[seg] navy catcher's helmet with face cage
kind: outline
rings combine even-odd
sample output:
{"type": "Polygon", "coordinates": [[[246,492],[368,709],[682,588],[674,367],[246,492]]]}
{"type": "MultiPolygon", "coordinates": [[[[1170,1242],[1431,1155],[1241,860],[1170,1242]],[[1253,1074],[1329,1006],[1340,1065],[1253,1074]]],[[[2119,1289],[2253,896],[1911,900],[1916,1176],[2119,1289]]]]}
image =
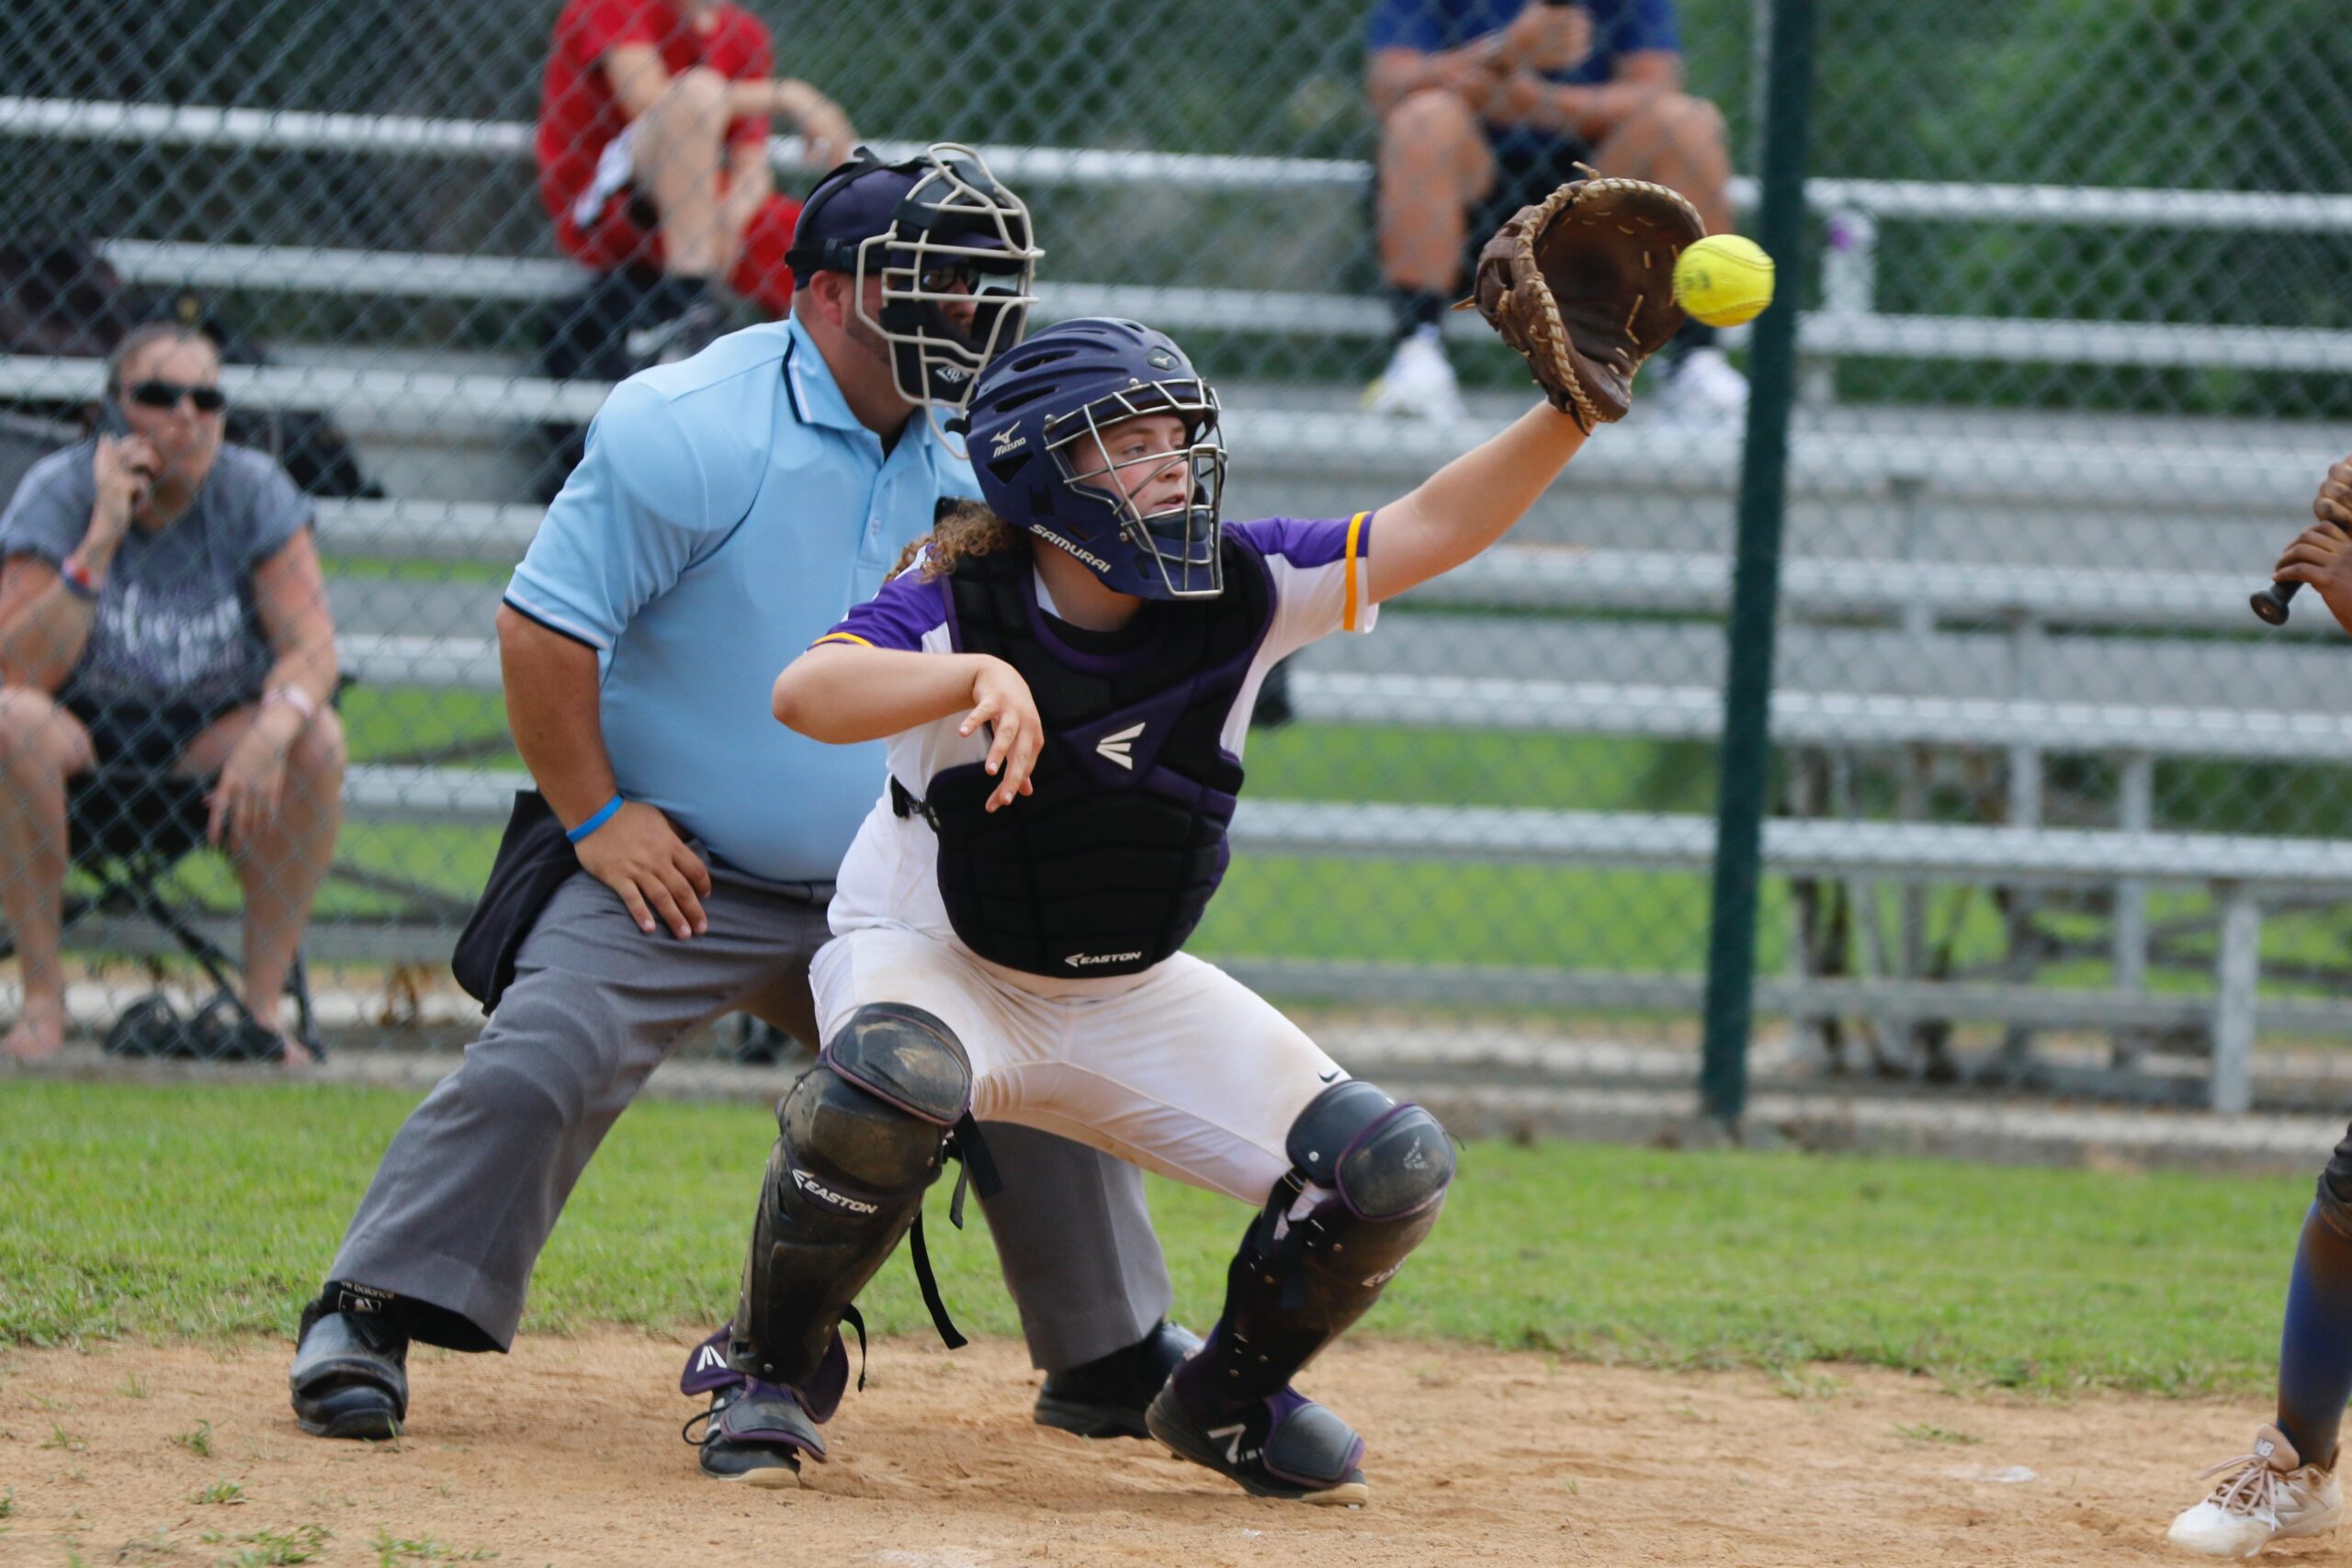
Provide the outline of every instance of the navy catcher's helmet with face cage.
{"type": "Polygon", "coordinates": [[[840,271],[854,279],[857,317],[890,347],[896,388],[908,401],[953,412],[968,400],[978,370],[996,354],[1022,338],[1039,257],[1026,205],[991,175],[979,153],[959,143],[938,142],[906,162],[886,164],[865,146],[822,179],[804,204],[786,258],[800,286],[820,271],[840,271]],[[973,308],[969,326],[958,326],[945,309],[963,300],[973,308]],[[879,282],[879,311],[868,310],[865,285],[879,282]]]}
{"type": "Polygon", "coordinates": [[[1000,518],[1072,555],[1115,592],[1157,600],[1210,598],[1221,592],[1221,499],[1226,460],[1216,395],[1170,337],[1130,320],[1082,318],[1058,322],[999,355],[981,373],[965,417],[968,449],[984,499],[1000,518]],[[1151,414],[1173,414],[1183,423],[1184,442],[1176,451],[1111,461],[1102,434],[1123,421],[1151,414]],[[1184,463],[1191,478],[1184,502],[1145,513],[1130,498],[1148,477],[1174,462],[1184,463]]]}

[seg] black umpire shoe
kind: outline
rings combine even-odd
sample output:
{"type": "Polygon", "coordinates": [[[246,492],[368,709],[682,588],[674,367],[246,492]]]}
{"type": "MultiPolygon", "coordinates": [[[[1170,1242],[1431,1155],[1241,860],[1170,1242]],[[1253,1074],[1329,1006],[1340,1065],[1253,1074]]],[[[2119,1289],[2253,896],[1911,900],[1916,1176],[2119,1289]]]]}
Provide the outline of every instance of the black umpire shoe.
{"type": "Polygon", "coordinates": [[[1162,1320],[1139,1342],[1102,1359],[1048,1375],[1035,1404],[1035,1422],[1091,1438],[1148,1438],[1145,1412],[1178,1364],[1201,1347],[1202,1341],[1187,1330],[1162,1320]]]}
{"type": "Polygon", "coordinates": [[[320,1437],[382,1440],[399,1437],[409,1396],[404,1363],[409,1339],[379,1314],[326,1310],[315,1301],[303,1311],[296,1355],[288,1374],[293,1407],[302,1431],[320,1437]]]}

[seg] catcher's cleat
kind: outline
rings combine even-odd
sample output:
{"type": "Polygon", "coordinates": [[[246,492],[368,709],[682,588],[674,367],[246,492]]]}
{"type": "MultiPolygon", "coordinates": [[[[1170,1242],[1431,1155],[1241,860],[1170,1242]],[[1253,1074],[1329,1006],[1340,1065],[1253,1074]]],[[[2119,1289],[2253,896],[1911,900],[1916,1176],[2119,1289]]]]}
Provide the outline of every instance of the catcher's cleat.
{"type": "Polygon", "coordinates": [[[1162,1320],[1139,1342],[1091,1362],[1047,1375],[1034,1409],[1035,1422],[1091,1438],[1147,1438],[1146,1410],[1177,1365],[1200,1347],[1202,1341],[1187,1330],[1162,1320]]]}
{"type": "Polygon", "coordinates": [[[707,1477],[772,1489],[789,1489],[798,1485],[802,1454],[822,1461],[825,1456],[822,1438],[790,1389],[744,1377],[735,1385],[713,1393],[709,1409],[690,1417],[680,1435],[699,1449],[699,1467],[707,1477]],[[707,1424],[698,1438],[693,1429],[698,1422],[707,1424]]]}
{"type": "Polygon", "coordinates": [[[797,1487],[803,1457],[823,1462],[827,1450],[817,1427],[836,1409],[847,1378],[846,1354],[835,1337],[811,1394],[748,1376],[729,1366],[726,1354],[732,1325],[724,1325],[693,1348],[680,1382],[683,1393],[710,1393],[709,1408],[690,1417],[681,1430],[682,1439],[699,1450],[699,1467],[707,1476],[775,1490],[797,1487]]]}
{"type": "Polygon", "coordinates": [[[1399,340],[1382,376],[1368,388],[1363,403],[1367,412],[1374,414],[1432,422],[1462,421],[1469,415],[1438,332],[1434,327],[1423,327],[1399,340]]]}
{"type": "Polygon", "coordinates": [[[1364,1442],[1334,1414],[1288,1388],[1216,1419],[1201,1419],[1179,1397],[1177,1381],[1170,1382],[1149,1405],[1147,1419],[1151,1434],[1178,1455],[1227,1475],[1252,1495],[1329,1506],[1363,1506],[1370,1498],[1361,1464],[1364,1442]]]}
{"type": "Polygon", "coordinates": [[[2221,1477],[2205,1499],[2175,1517],[2166,1538],[2172,1544],[2207,1556],[2252,1558],[2272,1540],[2318,1536],[2335,1526],[2342,1515],[2342,1492],[2336,1475],[2315,1465],[2303,1465],[2292,1445],[2276,1427],[2261,1427],[2247,1454],[2205,1470],[2199,1478],[2221,1477]]]}
{"type": "Polygon", "coordinates": [[[315,1301],[304,1309],[289,1378],[292,1406],[302,1431],[325,1438],[385,1440],[399,1437],[409,1396],[404,1361],[409,1338],[377,1314],[326,1310],[315,1301]]]}

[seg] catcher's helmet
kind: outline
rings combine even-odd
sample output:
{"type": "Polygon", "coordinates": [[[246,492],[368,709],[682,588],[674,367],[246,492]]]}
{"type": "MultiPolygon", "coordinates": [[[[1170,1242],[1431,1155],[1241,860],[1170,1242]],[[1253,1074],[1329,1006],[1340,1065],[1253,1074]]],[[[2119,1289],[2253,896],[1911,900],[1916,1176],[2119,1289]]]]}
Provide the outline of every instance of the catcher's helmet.
{"type": "Polygon", "coordinates": [[[982,373],[962,424],[983,497],[999,517],[1071,554],[1114,591],[1154,600],[1207,598],[1221,592],[1220,513],[1226,459],[1216,394],[1170,336],[1129,320],[1082,317],[1057,323],[996,357],[982,373]],[[1150,414],[1173,414],[1183,423],[1182,446],[1124,460],[1112,457],[1102,434],[1125,421],[1150,414]],[[1146,513],[1131,499],[1152,476],[1174,461],[1185,464],[1191,477],[1184,502],[1146,513]]]}
{"type": "Polygon", "coordinates": [[[1025,204],[993,178],[978,153],[960,144],[940,142],[910,161],[885,164],[865,146],[825,176],[804,204],[786,258],[798,285],[819,271],[840,271],[854,277],[858,317],[890,344],[899,393],[911,402],[951,411],[964,407],[980,367],[1023,335],[1039,251],[1025,204]],[[970,327],[959,329],[941,307],[969,297],[976,304],[970,327]],[[864,285],[871,277],[882,284],[879,314],[867,313],[864,285]]]}

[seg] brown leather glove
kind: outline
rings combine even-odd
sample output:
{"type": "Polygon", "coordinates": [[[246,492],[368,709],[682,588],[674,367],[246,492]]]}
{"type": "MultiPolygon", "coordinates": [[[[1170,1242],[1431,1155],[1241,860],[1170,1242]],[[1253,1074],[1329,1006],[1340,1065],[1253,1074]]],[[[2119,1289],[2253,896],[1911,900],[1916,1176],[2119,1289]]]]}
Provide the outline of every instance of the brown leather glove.
{"type": "Polygon", "coordinates": [[[1688,199],[1663,185],[1594,175],[1559,187],[1544,202],[1521,209],[1484,246],[1477,264],[1473,304],[1510,346],[1523,355],[1549,400],[1589,433],[1598,423],[1620,421],[1629,410],[1632,379],[1645,359],[1668,341],[1687,319],[1673,295],[1673,269],[1680,251],[1705,234],[1704,223],[1688,199]]]}

